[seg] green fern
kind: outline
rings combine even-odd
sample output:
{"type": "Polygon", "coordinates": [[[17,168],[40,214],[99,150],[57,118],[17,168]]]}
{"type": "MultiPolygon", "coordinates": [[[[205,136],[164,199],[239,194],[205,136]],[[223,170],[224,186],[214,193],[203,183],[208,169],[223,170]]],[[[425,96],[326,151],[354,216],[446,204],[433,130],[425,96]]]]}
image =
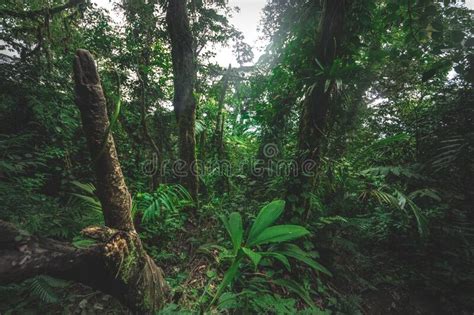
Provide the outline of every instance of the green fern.
{"type": "Polygon", "coordinates": [[[408,195],[408,196],[396,189],[390,188],[384,185],[377,187],[372,187],[369,189],[362,192],[359,197],[362,200],[372,199],[377,201],[380,205],[386,205],[392,208],[401,210],[408,214],[407,209],[410,209],[416,220],[418,232],[423,237],[427,235],[428,231],[428,226],[426,217],[422,212],[418,205],[414,202],[414,198],[423,196],[428,197],[432,197],[436,200],[436,196],[433,192],[426,189],[414,192],[408,195]],[[388,192],[385,190],[390,190],[394,192],[388,192]]]}
{"type": "Polygon", "coordinates": [[[182,185],[171,185],[163,184],[153,193],[138,193],[134,199],[132,213],[134,217],[138,214],[142,214],[142,221],[145,223],[149,223],[156,222],[162,215],[175,213],[185,207],[193,204],[192,199],[187,190],[182,185]]]}
{"type": "Polygon", "coordinates": [[[447,169],[453,165],[463,154],[464,149],[468,148],[469,144],[464,137],[460,136],[454,136],[441,141],[442,145],[438,150],[438,153],[432,158],[431,163],[432,168],[437,172],[438,172],[444,169],[447,169]]]}
{"type": "Polygon", "coordinates": [[[371,175],[385,177],[389,175],[393,175],[397,177],[404,177],[407,179],[416,179],[421,180],[426,178],[416,172],[406,167],[400,166],[376,166],[378,167],[373,167],[365,170],[360,173],[366,175],[371,175]]]}
{"type": "Polygon", "coordinates": [[[94,185],[90,183],[83,184],[77,181],[72,181],[71,184],[77,188],[82,193],[76,193],[72,192],[70,194],[80,200],[82,205],[98,213],[102,213],[102,207],[98,198],[95,193],[96,190],[94,185]]]}
{"type": "Polygon", "coordinates": [[[70,284],[69,282],[44,275],[40,275],[30,280],[30,290],[33,295],[37,297],[42,301],[46,303],[56,303],[60,300],[58,296],[55,292],[55,289],[62,289],[67,288],[70,284]]]}

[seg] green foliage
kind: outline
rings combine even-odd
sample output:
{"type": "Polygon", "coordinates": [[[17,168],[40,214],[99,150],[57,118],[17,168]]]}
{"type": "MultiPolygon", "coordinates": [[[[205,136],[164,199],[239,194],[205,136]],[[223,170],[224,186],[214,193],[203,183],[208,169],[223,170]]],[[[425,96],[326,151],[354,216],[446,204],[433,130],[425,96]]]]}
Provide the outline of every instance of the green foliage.
{"type": "Polygon", "coordinates": [[[192,206],[193,204],[192,199],[187,190],[182,185],[161,185],[152,193],[137,193],[134,199],[132,214],[134,216],[141,215],[141,219],[144,224],[151,225],[156,224],[159,222],[167,224],[167,220],[173,220],[180,216],[180,212],[183,208],[192,206]]]}
{"type": "Polygon", "coordinates": [[[10,311],[21,311],[23,307],[33,302],[39,301],[49,306],[59,303],[62,297],[60,292],[67,289],[72,284],[69,282],[43,275],[40,275],[25,281],[20,284],[11,284],[7,286],[0,286],[1,297],[6,299],[0,303],[0,308],[1,310],[8,299],[13,304],[20,297],[26,294],[27,296],[25,299],[17,301],[17,305],[13,305],[11,309],[7,310],[7,314],[10,311]]]}
{"type": "Polygon", "coordinates": [[[74,246],[80,249],[87,248],[95,244],[96,242],[93,240],[88,238],[84,238],[81,236],[77,236],[73,239],[72,244],[74,246]]]}
{"type": "Polygon", "coordinates": [[[224,293],[219,300],[218,309],[222,311],[230,310],[245,309],[252,310],[259,313],[264,313],[271,310],[276,314],[295,314],[297,311],[295,299],[288,298],[284,298],[277,294],[261,293],[257,293],[250,290],[239,293],[238,295],[230,293],[224,293]]]}
{"type": "Polygon", "coordinates": [[[236,255],[242,244],[243,232],[242,219],[239,213],[233,211],[227,220],[226,216],[221,216],[221,220],[228,233],[231,238],[233,246],[233,254],[236,255]]]}
{"type": "Polygon", "coordinates": [[[71,195],[77,198],[82,205],[101,215],[102,211],[102,207],[98,198],[95,192],[96,190],[94,185],[90,183],[83,184],[77,181],[72,181],[71,184],[77,188],[81,193],[71,193],[71,195]]]}
{"type": "MultiPolygon", "coordinates": [[[[195,131],[200,178],[199,205],[194,204],[170,167],[151,175],[147,168],[156,162],[172,163],[179,159],[178,126],[171,104],[173,92],[172,59],[163,17],[167,1],[120,1],[110,13],[88,1],[53,14],[52,9],[68,1],[19,0],[0,3],[0,219],[12,222],[30,233],[70,242],[80,250],[95,243],[78,235],[85,226],[104,224],[101,205],[93,185],[93,171],[74,98],[71,68],[76,48],[90,49],[97,61],[111,123],[106,133],[113,135],[126,182],[133,197],[132,217],[148,254],[162,266],[173,293],[173,302],[165,306],[161,314],[202,312],[207,306],[224,313],[332,314],[360,314],[370,310],[388,310],[407,314],[440,312],[448,314],[470,313],[473,309],[474,257],[473,195],[474,149],[473,116],[474,48],[472,11],[453,1],[356,0],[346,2],[342,42],[333,63],[323,64],[315,52],[319,50],[317,38],[327,31],[320,28],[324,1],[267,1],[262,13],[261,31],[269,43],[256,65],[246,66],[253,56],[241,32],[230,23],[230,15],[238,12],[225,1],[187,1],[198,70],[195,92],[197,107],[195,131]],[[319,118],[327,115],[320,142],[312,150],[315,160],[315,175],[301,191],[288,193],[300,179],[283,167],[300,160],[299,145],[316,135],[302,133],[302,106],[311,89],[321,88],[330,99],[326,109],[318,107],[322,102],[311,99],[319,118]],[[225,70],[213,60],[220,47],[232,45],[240,66],[229,69],[228,88],[221,96],[225,70]],[[222,153],[215,147],[222,127],[222,153]],[[278,150],[270,157],[264,147],[270,144],[278,150]],[[124,18],[117,25],[111,17],[117,13],[124,18]],[[254,213],[265,200],[274,200],[254,213]],[[36,10],[42,14],[31,17],[28,12],[36,10]],[[197,207],[191,216],[188,209],[197,207]]],[[[20,284],[0,287],[0,313],[62,312],[62,302],[75,296],[75,289],[42,275],[20,284]]]]}
{"type": "Polygon", "coordinates": [[[281,215],[283,213],[285,202],[282,200],[276,200],[263,207],[259,213],[257,217],[250,230],[248,238],[248,243],[253,243],[257,237],[259,235],[268,227],[274,223],[281,215]]]}
{"type": "Polygon", "coordinates": [[[52,289],[55,288],[62,288],[62,289],[66,288],[69,284],[68,282],[50,277],[42,275],[31,279],[30,288],[32,294],[37,296],[43,301],[47,303],[55,303],[59,301],[59,299],[52,289]]]}
{"type": "MultiPolygon", "coordinates": [[[[287,256],[306,264],[318,271],[326,274],[331,275],[329,271],[310,257],[308,253],[304,251],[294,244],[286,243],[310,234],[304,227],[296,225],[273,225],[279,218],[282,214],[286,203],[282,200],[275,200],[262,208],[251,226],[245,242],[242,242],[244,231],[242,225],[242,220],[240,214],[236,212],[231,213],[228,219],[222,215],[221,220],[228,233],[233,245],[232,250],[222,249],[230,253],[231,265],[224,275],[210,304],[211,305],[218,301],[224,291],[234,280],[238,274],[242,260],[247,257],[253,265],[256,271],[262,259],[274,259],[280,262],[290,271],[290,265],[287,256]],[[271,247],[263,252],[261,246],[269,243],[274,243],[281,247],[271,247]]],[[[288,283],[283,281],[275,281],[275,284],[283,285],[288,283]]],[[[310,301],[308,297],[306,302],[310,301]]]]}

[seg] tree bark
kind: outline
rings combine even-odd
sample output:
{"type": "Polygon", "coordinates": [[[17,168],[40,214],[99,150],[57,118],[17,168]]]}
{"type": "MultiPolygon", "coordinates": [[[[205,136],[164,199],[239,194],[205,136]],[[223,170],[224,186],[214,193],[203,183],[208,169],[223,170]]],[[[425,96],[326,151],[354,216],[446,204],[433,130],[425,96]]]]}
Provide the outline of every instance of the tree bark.
{"type": "Polygon", "coordinates": [[[0,284],[24,280],[35,275],[44,274],[77,281],[113,295],[135,312],[149,314],[159,309],[164,303],[167,287],[162,271],[147,254],[133,225],[131,215],[131,199],[122,173],[113,138],[110,131],[104,95],[94,61],[90,53],[85,50],[77,50],[74,64],[74,74],[76,97],[76,103],[80,110],[84,130],[92,157],[97,181],[97,189],[107,227],[91,227],[84,230],[83,235],[96,240],[96,244],[86,249],[77,249],[68,244],[48,239],[32,237],[14,228],[11,224],[0,222],[0,254],[2,258],[0,265],[0,284]]]}
{"type": "Polygon", "coordinates": [[[218,100],[218,109],[216,122],[216,126],[214,138],[214,144],[216,148],[217,152],[217,156],[220,161],[224,158],[224,128],[225,124],[224,107],[225,98],[229,83],[229,79],[231,70],[231,66],[230,63],[228,68],[224,74],[221,83],[221,87],[218,100]]]}
{"type": "Polygon", "coordinates": [[[85,0],[70,0],[66,3],[52,8],[44,8],[36,10],[26,11],[14,11],[6,9],[0,9],[0,16],[9,16],[19,18],[30,19],[39,18],[50,17],[63,11],[70,8],[77,7],[85,3],[85,0]]]}
{"type": "Polygon", "coordinates": [[[97,193],[102,205],[105,220],[105,224],[109,227],[127,231],[134,231],[130,212],[131,206],[131,197],[125,182],[117,155],[113,138],[109,128],[109,122],[107,113],[106,102],[100,81],[93,58],[88,51],[82,50],[78,50],[75,57],[74,66],[74,74],[76,98],[76,103],[81,113],[83,128],[91,155],[93,160],[97,183],[97,193]]]}
{"type": "Polygon", "coordinates": [[[0,221],[1,238],[0,247],[0,285],[23,281],[36,275],[45,274],[62,279],[76,281],[114,296],[136,313],[145,314],[150,314],[159,309],[164,303],[166,284],[163,279],[162,272],[146,254],[136,233],[131,233],[105,227],[91,227],[83,230],[81,234],[95,240],[96,244],[84,249],[77,248],[68,243],[29,235],[27,232],[19,230],[9,223],[0,221]]]}
{"type": "Polygon", "coordinates": [[[100,246],[93,246],[87,249],[82,250],[75,248],[70,244],[53,240],[31,236],[26,232],[18,229],[11,223],[0,221],[0,234],[1,238],[0,247],[0,251],[2,259],[0,259],[0,284],[5,284],[13,282],[18,282],[32,277],[39,274],[48,274],[53,276],[70,280],[75,280],[96,287],[106,282],[100,280],[105,273],[101,273],[97,266],[104,265],[102,258],[100,246]],[[92,265],[96,267],[88,270],[92,265]],[[98,283],[94,285],[96,279],[98,283]],[[99,278],[95,278],[100,274],[99,278]]]}
{"type": "MultiPolygon", "coordinates": [[[[298,165],[298,175],[297,180],[290,183],[288,191],[288,195],[299,196],[299,201],[293,206],[307,208],[307,199],[301,196],[301,192],[308,191],[312,188],[314,177],[304,173],[305,168],[304,164],[310,159],[316,163],[313,172],[317,169],[317,165],[320,155],[322,143],[325,136],[324,132],[331,101],[334,91],[335,82],[325,75],[321,75],[316,81],[308,90],[303,104],[303,108],[300,120],[298,143],[298,153],[297,157],[298,165]]],[[[341,56],[341,45],[343,34],[344,19],[348,0],[324,0],[323,9],[320,23],[318,28],[317,35],[316,52],[315,56],[322,67],[326,70],[330,68],[335,60],[341,56]]]]}
{"type": "Polygon", "coordinates": [[[194,89],[196,78],[196,63],[193,46],[194,42],[189,23],[186,6],[187,0],[169,0],[166,18],[171,44],[174,81],[174,92],[173,105],[178,125],[178,135],[180,159],[184,162],[186,176],[180,178],[183,185],[189,192],[192,198],[197,202],[198,192],[198,179],[196,169],[196,155],[195,151],[196,143],[195,136],[196,102],[194,94],[194,89]]]}

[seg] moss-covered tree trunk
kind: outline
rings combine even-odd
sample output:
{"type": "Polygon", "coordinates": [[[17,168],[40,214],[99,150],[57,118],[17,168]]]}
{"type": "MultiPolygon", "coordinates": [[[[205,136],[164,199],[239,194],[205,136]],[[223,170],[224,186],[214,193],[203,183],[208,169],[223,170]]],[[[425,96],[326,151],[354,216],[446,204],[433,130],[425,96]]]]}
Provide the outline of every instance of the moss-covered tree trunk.
{"type": "Polygon", "coordinates": [[[77,50],[74,62],[74,74],[76,97],[76,103],[81,113],[83,128],[92,157],[97,183],[97,193],[101,203],[106,227],[90,227],[83,230],[82,234],[95,240],[97,244],[85,249],[78,249],[66,243],[38,237],[34,237],[16,229],[13,225],[0,221],[0,284],[20,281],[39,274],[45,274],[81,282],[92,287],[114,295],[135,313],[150,314],[159,309],[164,303],[167,287],[162,271],[147,254],[133,225],[131,215],[131,198],[123,176],[112,135],[110,131],[105,99],[94,61],[90,53],[84,50],[77,50]]]}
{"type": "Polygon", "coordinates": [[[112,237],[113,243],[107,245],[107,271],[114,275],[123,288],[123,299],[132,309],[144,312],[151,312],[159,308],[163,303],[166,284],[163,279],[162,271],[155,264],[145,251],[138,235],[134,228],[131,216],[131,198],[122,173],[109,123],[104,95],[94,61],[90,53],[84,50],[78,50],[74,62],[74,74],[76,97],[76,103],[81,113],[83,127],[94,164],[97,183],[97,191],[103,210],[105,222],[107,227],[116,231],[112,237]]]}
{"type": "Polygon", "coordinates": [[[194,42],[187,15],[186,0],[169,0],[166,17],[171,44],[174,81],[174,92],[173,105],[178,125],[179,157],[182,161],[184,166],[180,171],[184,176],[180,177],[181,182],[196,202],[198,194],[198,182],[195,146],[196,148],[195,131],[196,107],[196,101],[194,93],[194,89],[196,78],[196,63],[194,51],[194,42]]]}

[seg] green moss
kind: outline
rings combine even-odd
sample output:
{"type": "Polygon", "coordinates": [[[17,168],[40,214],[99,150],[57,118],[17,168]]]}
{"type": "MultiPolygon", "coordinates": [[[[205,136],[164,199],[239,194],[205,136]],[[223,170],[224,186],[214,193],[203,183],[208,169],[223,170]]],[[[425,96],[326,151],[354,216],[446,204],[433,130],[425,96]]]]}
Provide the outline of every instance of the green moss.
{"type": "Polygon", "coordinates": [[[133,242],[127,242],[128,244],[127,243],[129,250],[128,255],[125,256],[121,262],[119,266],[118,275],[117,277],[124,281],[127,284],[134,273],[134,270],[138,262],[139,255],[135,245],[133,242]]]}
{"type": "Polygon", "coordinates": [[[153,302],[154,300],[154,296],[151,296],[150,292],[153,291],[148,288],[144,288],[143,297],[143,308],[148,309],[152,309],[154,304],[153,302]]]}

